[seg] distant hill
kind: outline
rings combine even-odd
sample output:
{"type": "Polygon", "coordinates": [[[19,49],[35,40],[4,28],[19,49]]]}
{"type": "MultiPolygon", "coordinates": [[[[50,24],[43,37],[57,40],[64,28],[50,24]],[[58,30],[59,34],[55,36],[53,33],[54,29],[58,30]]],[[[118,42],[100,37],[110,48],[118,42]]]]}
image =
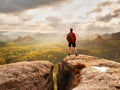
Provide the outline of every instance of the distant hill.
{"type": "Polygon", "coordinates": [[[37,33],[34,35],[34,39],[39,42],[44,43],[44,42],[47,43],[54,43],[61,42],[62,40],[62,43],[65,38],[62,34],[58,33],[37,33]]]}
{"type": "Polygon", "coordinates": [[[97,35],[97,37],[93,40],[103,40],[103,39],[101,35],[97,35]]]}
{"type": "Polygon", "coordinates": [[[23,37],[21,36],[20,36],[15,40],[18,41],[31,41],[35,39],[29,35],[27,35],[23,37]]]}
{"type": "Polygon", "coordinates": [[[111,38],[112,35],[110,34],[106,34],[102,35],[103,40],[104,39],[108,39],[111,38]]]}
{"type": "Polygon", "coordinates": [[[118,33],[106,34],[102,35],[102,38],[105,39],[120,39],[120,32],[116,32],[118,33]]]}
{"type": "Polygon", "coordinates": [[[9,40],[7,36],[5,35],[0,34],[0,41],[8,41],[9,40]]]}
{"type": "Polygon", "coordinates": [[[112,39],[119,39],[120,41],[120,32],[116,33],[113,33],[111,36],[112,39]]]}
{"type": "Polygon", "coordinates": [[[58,33],[37,33],[33,36],[36,37],[40,37],[38,38],[43,37],[48,39],[48,37],[51,38],[59,37],[61,35],[58,33]]]}
{"type": "Polygon", "coordinates": [[[97,34],[96,36],[96,34],[91,36],[91,38],[90,36],[91,40],[109,40],[107,39],[114,40],[120,40],[120,32],[115,32],[117,33],[105,34],[101,35],[97,34]]]}
{"type": "Polygon", "coordinates": [[[17,40],[15,39],[19,37],[17,36],[27,36],[28,35],[33,36],[34,34],[35,33],[27,32],[17,32],[19,31],[15,32],[5,31],[0,31],[0,41],[10,41],[17,40]]]}
{"type": "Polygon", "coordinates": [[[17,44],[22,45],[26,45],[35,43],[35,39],[31,36],[29,35],[25,35],[27,36],[20,36],[15,40],[13,41],[17,44]]]}

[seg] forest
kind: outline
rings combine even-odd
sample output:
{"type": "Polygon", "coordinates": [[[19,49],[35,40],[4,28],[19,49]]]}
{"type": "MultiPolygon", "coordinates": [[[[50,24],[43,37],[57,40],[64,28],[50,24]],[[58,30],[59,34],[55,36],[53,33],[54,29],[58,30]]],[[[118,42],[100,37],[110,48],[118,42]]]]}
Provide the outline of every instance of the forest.
{"type": "MultiPolygon", "coordinates": [[[[5,42],[1,41],[0,44],[0,64],[7,64],[16,62],[25,61],[43,60],[48,60],[54,64],[56,64],[63,60],[67,55],[67,42],[63,41],[63,43],[58,42],[54,43],[55,42],[44,43],[40,42],[34,43],[32,40],[32,43],[29,41],[23,44],[24,43],[21,41],[19,42],[13,41],[7,41],[5,42]],[[20,43],[21,42],[22,42],[22,44],[20,43]]],[[[117,38],[102,39],[99,35],[96,39],[92,40],[77,40],[77,48],[78,54],[84,54],[89,55],[96,56],[100,58],[103,58],[111,60],[118,62],[120,62],[120,40],[119,38],[115,39],[117,38]]]]}

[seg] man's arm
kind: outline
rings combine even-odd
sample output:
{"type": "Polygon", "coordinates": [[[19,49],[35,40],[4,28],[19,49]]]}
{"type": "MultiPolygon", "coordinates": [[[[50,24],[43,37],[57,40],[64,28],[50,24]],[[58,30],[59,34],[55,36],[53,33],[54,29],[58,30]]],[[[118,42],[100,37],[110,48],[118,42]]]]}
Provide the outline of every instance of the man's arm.
{"type": "Polygon", "coordinates": [[[67,33],[66,39],[68,42],[68,35],[67,33]]]}

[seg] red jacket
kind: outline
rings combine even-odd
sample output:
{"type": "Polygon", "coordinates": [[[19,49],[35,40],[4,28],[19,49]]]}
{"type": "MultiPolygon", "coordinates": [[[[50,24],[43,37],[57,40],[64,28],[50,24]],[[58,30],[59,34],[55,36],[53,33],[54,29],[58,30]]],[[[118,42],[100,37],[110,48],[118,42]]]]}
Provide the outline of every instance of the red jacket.
{"type": "Polygon", "coordinates": [[[66,38],[68,42],[76,42],[76,37],[75,33],[71,32],[72,33],[68,33],[66,38]],[[70,41],[69,36],[73,37],[72,38],[70,41]]]}

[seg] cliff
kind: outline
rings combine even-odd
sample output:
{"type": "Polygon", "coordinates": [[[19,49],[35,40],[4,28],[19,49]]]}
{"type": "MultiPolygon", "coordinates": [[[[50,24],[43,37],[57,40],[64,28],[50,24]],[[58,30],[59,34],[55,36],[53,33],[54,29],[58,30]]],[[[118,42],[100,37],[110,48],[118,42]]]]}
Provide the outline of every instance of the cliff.
{"type": "Polygon", "coordinates": [[[22,62],[16,63],[5,65],[1,65],[0,68],[0,90],[53,90],[53,79],[52,74],[53,68],[53,64],[49,63],[51,62],[45,61],[34,61],[32,62],[22,62]]]}
{"type": "MultiPolygon", "coordinates": [[[[57,82],[58,90],[120,90],[120,63],[115,62],[108,60],[86,55],[81,55],[77,56],[71,55],[72,56],[68,56],[60,63],[58,65],[57,82]]],[[[52,64],[48,61],[33,61],[31,62],[21,62],[5,65],[1,65],[0,68],[0,90],[54,90],[53,77],[52,72],[53,74],[53,64],[52,64]]]]}
{"type": "Polygon", "coordinates": [[[119,63],[104,59],[101,59],[96,57],[84,55],[80,55],[76,57],[74,56],[67,56],[60,64],[59,62],[58,68],[58,72],[57,76],[58,80],[58,90],[120,90],[120,63],[119,63]]]}

